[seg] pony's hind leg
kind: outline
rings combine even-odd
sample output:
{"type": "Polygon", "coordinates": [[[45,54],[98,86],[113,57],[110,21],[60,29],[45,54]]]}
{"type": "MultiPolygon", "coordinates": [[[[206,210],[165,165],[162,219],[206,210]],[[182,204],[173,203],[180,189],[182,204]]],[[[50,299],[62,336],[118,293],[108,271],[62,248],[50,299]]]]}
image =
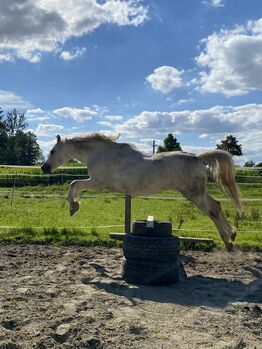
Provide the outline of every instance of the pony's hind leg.
{"type": "MultiPolygon", "coordinates": [[[[229,236],[232,241],[235,241],[237,234],[236,228],[234,226],[229,223],[224,214],[221,208],[220,212],[221,220],[223,223],[224,228],[227,232],[229,236]]],[[[215,201],[215,200],[210,197],[210,199],[215,201]]],[[[220,203],[219,204],[221,207],[220,203]]]]}
{"type": "Polygon", "coordinates": [[[233,235],[233,230],[231,225],[227,221],[223,213],[221,208],[221,204],[208,195],[205,191],[197,193],[198,195],[185,195],[188,199],[194,203],[204,214],[208,215],[215,224],[227,250],[231,252],[233,248],[233,244],[231,240],[231,236],[233,235]]]}
{"type": "Polygon", "coordinates": [[[74,180],[70,185],[69,191],[67,195],[67,199],[70,205],[70,214],[71,216],[75,214],[78,210],[79,208],[79,204],[75,199],[78,194],[81,190],[94,188],[96,186],[95,185],[94,181],[89,178],[90,179],[78,180],[74,180]]]}

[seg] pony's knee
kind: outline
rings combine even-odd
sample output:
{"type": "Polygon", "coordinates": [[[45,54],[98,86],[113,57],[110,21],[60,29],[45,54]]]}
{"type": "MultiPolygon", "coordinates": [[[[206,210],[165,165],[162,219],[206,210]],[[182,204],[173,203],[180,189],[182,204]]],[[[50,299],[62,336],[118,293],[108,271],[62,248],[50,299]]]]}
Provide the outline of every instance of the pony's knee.
{"type": "Polygon", "coordinates": [[[69,202],[73,201],[75,195],[76,187],[76,181],[74,181],[70,183],[69,190],[67,195],[67,199],[69,202]]]}
{"type": "Polygon", "coordinates": [[[74,180],[74,181],[70,183],[69,189],[69,193],[71,193],[74,197],[75,191],[76,193],[78,181],[76,180],[74,180]]]}
{"type": "Polygon", "coordinates": [[[76,189],[77,183],[79,181],[75,180],[71,182],[70,185],[70,190],[74,191],[76,189]]]}

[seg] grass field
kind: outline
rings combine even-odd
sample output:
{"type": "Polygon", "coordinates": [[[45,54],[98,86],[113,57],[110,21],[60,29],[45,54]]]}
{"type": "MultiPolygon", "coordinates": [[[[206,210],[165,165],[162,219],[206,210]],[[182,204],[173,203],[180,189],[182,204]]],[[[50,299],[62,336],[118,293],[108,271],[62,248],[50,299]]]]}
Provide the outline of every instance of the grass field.
{"type": "MultiPolygon", "coordinates": [[[[96,193],[92,191],[83,192],[80,201],[81,206],[79,211],[74,217],[70,217],[68,211],[68,205],[64,198],[68,188],[68,182],[62,185],[36,186],[26,186],[14,188],[0,188],[0,198],[1,202],[0,209],[0,237],[1,241],[52,243],[76,243],[88,245],[96,244],[115,245],[120,243],[109,238],[109,233],[113,231],[118,232],[123,231],[124,213],[124,200],[119,194],[110,192],[96,193]],[[88,195],[95,195],[99,197],[84,197],[88,195]],[[30,197],[31,193],[37,197],[30,197]],[[109,196],[119,196],[113,198],[109,196]]],[[[186,200],[167,200],[171,197],[182,198],[177,191],[168,191],[157,195],[163,199],[151,199],[133,198],[132,203],[132,220],[145,219],[149,214],[155,216],[159,220],[167,220],[173,223],[174,234],[179,236],[210,237],[215,238],[215,245],[222,248],[223,244],[211,220],[199,212],[195,206],[186,200]]],[[[223,201],[224,197],[214,184],[210,183],[207,188],[212,196],[222,199],[222,205],[230,222],[236,226],[240,232],[236,241],[235,245],[241,248],[250,249],[262,249],[262,201],[245,201],[245,217],[241,221],[236,214],[231,203],[227,201],[223,201]]],[[[262,185],[240,184],[241,192],[243,197],[255,200],[262,198],[262,185]]]]}

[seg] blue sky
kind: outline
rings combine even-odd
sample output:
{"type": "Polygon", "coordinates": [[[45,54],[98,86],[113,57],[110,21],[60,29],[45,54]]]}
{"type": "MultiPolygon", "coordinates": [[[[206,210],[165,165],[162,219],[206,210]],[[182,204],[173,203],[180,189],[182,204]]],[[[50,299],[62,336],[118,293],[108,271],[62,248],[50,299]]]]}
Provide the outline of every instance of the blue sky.
{"type": "Polygon", "coordinates": [[[99,131],[110,134],[122,133],[120,140],[136,143],[142,150],[151,151],[153,138],[160,144],[167,134],[171,132],[178,138],[184,150],[197,153],[212,148],[229,133],[235,135],[243,147],[244,156],[236,161],[242,163],[247,160],[262,161],[262,92],[262,0],[161,0],[156,1],[118,0],[97,1],[93,0],[0,0],[0,106],[6,111],[15,108],[25,113],[31,130],[36,133],[42,149],[47,152],[53,144],[57,133],[67,137],[92,131],[99,131]]]}

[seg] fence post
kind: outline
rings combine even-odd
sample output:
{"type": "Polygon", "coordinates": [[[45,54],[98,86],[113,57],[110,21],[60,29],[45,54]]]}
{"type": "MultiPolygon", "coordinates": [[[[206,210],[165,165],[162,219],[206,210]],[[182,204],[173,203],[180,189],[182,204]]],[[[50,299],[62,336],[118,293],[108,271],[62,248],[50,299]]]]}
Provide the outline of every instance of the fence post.
{"type": "Polygon", "coordinates": [[[11,204],[10,202],[11,206],[12,208],[13,203],[14,193],[16,184],[17,174],[17,172],[15,175],[13,187],[11,197],[11,204]]]}
{"type": "Polygon", "coordinates": [[[131,229],[131,195],[126,195],[125,198],[125,234],[126,234],[130,233],[131,229]]]}
{"type": "Polygon", "coordinates": [[[64,175],[62,172],[62,197],[64,200],[64,175]]]}

